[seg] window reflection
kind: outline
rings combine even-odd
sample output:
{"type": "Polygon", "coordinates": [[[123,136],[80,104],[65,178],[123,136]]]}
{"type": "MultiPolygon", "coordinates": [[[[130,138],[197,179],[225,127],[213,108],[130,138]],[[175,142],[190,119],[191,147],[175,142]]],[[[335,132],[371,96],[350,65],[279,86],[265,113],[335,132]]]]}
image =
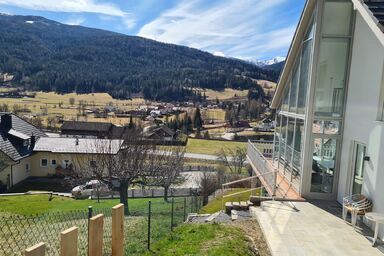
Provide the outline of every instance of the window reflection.
{"type": "Polygon", "coordinates": [[[324,121],[324,134],[329,135],[335,135],[340,133],[340,121],[324,121]]]}
{"type": "Polygon", "coordinates": [[[315,134],[335,135],[341,134],[340,133],[340,126],[341,122],[339,121],[330,121],[316,120],[313,122],[312,131],[315,134]]]}
{"type": "Polygon", "coordinates": [[[311,187],[311,192],[332,193],[332,189],[334,176],[335,166],[336,150],[337,140],[330,138],[314,138],[313,151],[312,170],[311,187]]]}

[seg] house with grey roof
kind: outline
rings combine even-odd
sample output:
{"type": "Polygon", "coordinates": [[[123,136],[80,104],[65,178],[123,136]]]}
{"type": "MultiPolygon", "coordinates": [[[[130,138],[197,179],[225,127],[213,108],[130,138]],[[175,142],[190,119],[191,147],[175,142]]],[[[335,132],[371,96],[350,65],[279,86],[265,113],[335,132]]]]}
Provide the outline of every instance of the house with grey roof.
{"type": "Polygon", "coordinates": [[[30,157],[33,153],[33,149],[36,143],[40,138],[48,136],[45,133],[33,125],[13,114],[9,113],[0,113],[0,181],[3,186],[10,187],[30,176],[31,170],[31,161],[30,157]]]}
{"type": "Polygon", "coordinates": [[[63,136],[71,137],[75,136],[82,137],[93,137],[101,139],[118,139],[122,138],[129,128],[126,126],[118,126],[111,123],[105,122],[95,122],[73,121],[65,121],[60,129],[63,136]]]}
{"type": "MultiPolygon", "coordinates": [[[[57,175],[58,173],[67,170],[76,161],[82,161],[89,160],[101,153],[118,154],[123,141],[119,139],[101,139],[91,135],[91,138],[79,138],[79,136],[64,137],[60,136],[50,137],[39,129],[16,115],[9,113],[0,113],[0,193],[4,188],[8,189],[20,182],[30,177],[41,177],[57,175]],[[108,153],[105,151],[107,146],[108,153]]],[[[100,127],[104,127],[103,123],[100,127]]]]}
{"type": "MultiPolygon", "coordinates": [[[[273,144],[273,157],[265,159],[255,143],[248,142],[248,160],[257,174],[259,174],[267,192],[285,198],[335,200],[343,204],[343,198],[355,194],[362,194],[373,202],[372,211],[384,214],[384,187],[381,183],[384,179],[384,25],[384,0],[307,0],[293,40],[271,104],[276,113],[276,125],[273,144]]],[[[378,234],[384,239],[384,229],[378,234]]]]}

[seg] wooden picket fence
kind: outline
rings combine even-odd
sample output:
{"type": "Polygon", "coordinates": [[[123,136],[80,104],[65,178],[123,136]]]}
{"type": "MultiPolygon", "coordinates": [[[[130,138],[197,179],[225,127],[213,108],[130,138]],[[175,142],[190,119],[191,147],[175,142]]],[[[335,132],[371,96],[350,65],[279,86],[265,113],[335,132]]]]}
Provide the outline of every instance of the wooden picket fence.
{"type": "MultiPolygon", "coordinates": [[[[118,204],[112,208],[112,256],[124,256],[124,204],[118,204]]],[[[102,256],[103,252],[103,236],[104,214],[99,214],[89,219],[88,251],[88,256],[102,256]]],[[[78,228],[74,226],[60,233],[60,256],[78,256],[78,228]]],[[[46,245],[43,241],[25,250],[25,256],[45,256],[46,245]]]]}

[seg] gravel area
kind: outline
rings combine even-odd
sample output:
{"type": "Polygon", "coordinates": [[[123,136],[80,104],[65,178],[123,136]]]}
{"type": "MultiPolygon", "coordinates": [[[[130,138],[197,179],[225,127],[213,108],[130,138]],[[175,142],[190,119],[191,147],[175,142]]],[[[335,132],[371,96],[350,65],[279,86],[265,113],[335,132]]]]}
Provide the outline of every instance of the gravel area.
{"type": "Polygon", "coordinates": [[[237,221],[232,221],[231,216],[226,214],[224,211],[221,211],[216,217],[215,219],[209,222],[206,222],[206,220],[210,215],[210,214],[190,215],[187,222],[192,223],[205,223],[209,224],[214,223],[226,223],[239,221],[244,220],[248,220],[252,219],[251,215],[250,215],[249,211],[237,211],[238,217],[237,221]]]}

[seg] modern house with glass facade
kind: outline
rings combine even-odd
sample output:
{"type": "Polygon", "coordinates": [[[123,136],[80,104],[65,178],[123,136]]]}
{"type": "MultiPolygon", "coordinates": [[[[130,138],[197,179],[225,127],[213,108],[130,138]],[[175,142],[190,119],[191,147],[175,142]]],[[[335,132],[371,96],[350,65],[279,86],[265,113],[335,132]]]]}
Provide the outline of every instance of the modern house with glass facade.
{"type": "MultiPolygon", "coordinates": [[[[306,199],[321,199],[342,201],[343,197],[353,194],[364,194],[373,201],[373,210],[384,213],[384,179],[384,25],[384,0],[307,0],[306,4],[289,51],[271,106],[276,112],[276,124],[273,157],[269,161],[282,177],[297,194],[306,199]]],[[[248,155],[252,154],[249,146],[248,155]]]]}

